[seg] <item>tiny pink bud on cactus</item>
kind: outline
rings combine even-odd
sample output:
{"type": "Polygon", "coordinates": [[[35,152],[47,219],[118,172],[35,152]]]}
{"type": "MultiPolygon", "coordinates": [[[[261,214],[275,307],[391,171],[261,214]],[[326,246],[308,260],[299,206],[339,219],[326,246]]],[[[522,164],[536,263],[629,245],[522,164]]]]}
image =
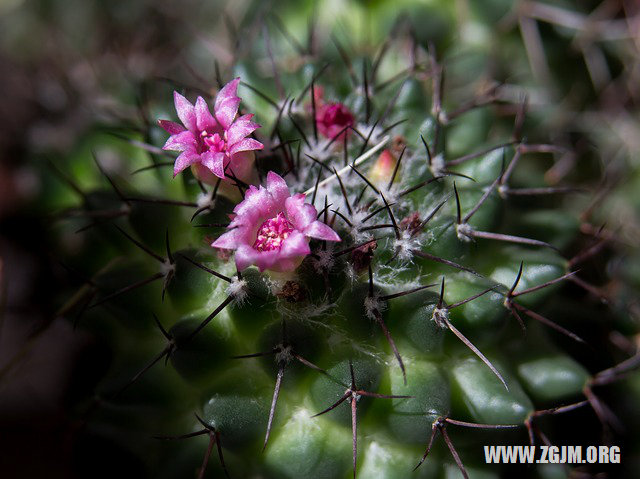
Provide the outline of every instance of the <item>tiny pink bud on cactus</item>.
{"type": "Polygon", "coordinates": [[[371,168],[368,175],[369,179],[376,185],[380,185],[387,184],[392,176],[397,160],[394,154],[389,149],[385,149],[380,154],[377,160],[371,168]]]}
{"type": "Polygon", "coordinates": [[[390,180],[394,178],[394,182],[398,180],[399,176],[393,177],[398,163],[401,159],[404,153],[406,146],[406,142],[403,136],[397,136],[393,138],[391,146],[380,153],[377,160],[368,173],[368,178],[377,186],[384,186],[388,185],[390,180]]]}
{"type": "Polygon", "coordinates": [[[328,103],[317,108],[316,115],[316,121],[318,126],[318,130],[321,134],[330,139],[336,138],[337,141],[342,141],[345,135],[348,135],[348,130],[344,129],[354,124],[354,116],[345,105],[338,103],[328,103]]]}
{"type": "Polygon", "coordinates": [[[344,137],[349,135],[348,127],[354,124],[355,120],[354,116],[348,108],[344,104],[335,102],[325,103],[323,98],[324,92],[321,86],[315,87],[314,98],[316,106],[315,120],[317,125],[318,131],[325,137],[333,140],[335,138],[338,142],[343,141],[344,137]]]}
{"type": "Polygon", "coordinates": [[[194,106],[183,96],[174,91],[175,108],[182,125],[171,121],[159,120],[159,125],[171,135],[162,149],[181,152],[174,165],[174,177],[189,166],[196,168],[195,174],[205,168],[204,173],[211,173],[219,178],[225,179],[225,170],[228,166],[238,178],[246,177],[254,162],[246,156],[249,151],[262,149],[264,144],[248,136],[261,126],[251,121],[253,114],[248,114],[236,118],[239,104],[241,100],[237,95],[237,89],[240,79],[236,78],[224,86],[219,92],[215,100],[213,115],[203,97],[197,98],[194,106]]]}
{"type": "Polygon", "coordinates": [[[261,271],[268,270],[279,272],[290,272],[298,267],[306,255],[310,254],[309,242],[311,238],[329,241],[340,241],[339,236],[328,226],[317,219],[317,212],[314,206],[305,202],[305,194],[291,195],[284,179],[272,171],[267,174],[267,188],[250,186],[243,201],[234,208],[235,215],[226,232],[212,243],[213,247],[235,251],[235,260],[238,270],[242,270],[251,265],[256,265],[261,271]]]}

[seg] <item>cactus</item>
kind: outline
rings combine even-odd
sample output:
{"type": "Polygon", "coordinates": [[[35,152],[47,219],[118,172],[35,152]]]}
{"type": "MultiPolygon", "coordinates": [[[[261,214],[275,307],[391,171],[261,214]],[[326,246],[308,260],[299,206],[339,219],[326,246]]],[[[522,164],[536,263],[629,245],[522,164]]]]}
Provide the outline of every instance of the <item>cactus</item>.
{"type": "MultiPolygon", "coordinates": [[[[465,477],[495,477],[500,469],[483,464],[481,444],[562,441],[571,436],[560,426],[563,416],[580,415],[586,437],[598,442],[601,422],[607,431],[613,420],[594,390],[634,365],[606,369],[606,359],[581,364],[601,344],[593,328],[607,329],[599,311],[575,304],[591,300],[592,289],[575,267],[591,249],[581,250],[579,196],[598,182],[597,172],[566,174],[573,183],[549,186],[544,175],[554,156],[567,150],[552,143],[544,122],[529,122],[525,98],[507,104],[494,83],[479,93],[471,88],[466,56],[456,60],[456,46],[447,32],[426,41],[401,24],[379,49],[351,47],[337,34],[323,50],[312,40],[304,47],[281,21],[276,30],[236,55],[235,64],[217,72],[217,86],[177,87],[171,105],[171,89],[161,85],[146,102],[141,128],[119,128],[114,138],[99,138],[121,157],[113,166],[97,150],[92,164],[83,150],[56,173],[68,187],[50,181],[44,195],[53,206],[73,206],[73,213],[52,236],[61,257],[82,285],[59,312],[96,335],[109,352],[110,360],[80,413],[95,448],[105,442],[152,477],[348,477],[432,477],[460,473],[465,477]],[[73,231],[77,248],[66,248],[73,231]]],[[[453,14],[445,5],[439,9],[444,23],[453,14]]]]}

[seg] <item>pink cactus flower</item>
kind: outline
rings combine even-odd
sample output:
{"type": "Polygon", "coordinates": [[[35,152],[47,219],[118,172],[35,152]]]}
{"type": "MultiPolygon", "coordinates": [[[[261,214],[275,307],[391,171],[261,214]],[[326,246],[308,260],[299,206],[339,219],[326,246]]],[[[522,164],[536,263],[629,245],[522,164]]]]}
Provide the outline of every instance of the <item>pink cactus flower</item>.
{"type": "Polygon", "coordinates": [[[252,138],[246,138],[261,126],[251,121],[253,114],[248,114],[236,118],[239,104],[241,100],[237,95],[237,88],[241,78],[236,78],[227,84],[219,91],[214,104],[214,115],[210,112],[206,102],[202,97],[198,97],[194,106],[180,93],[174,92],[174,101],[177,114],[183,125],[168,120],[159,120],[159,124],[171,135],[162,149],[181,152],[174,165],[174,177],[191,165],[204,176],[211,173],[217,177],[225,179],[225,170],[228,166],[235,176],[240,177],[246,176],[247,168],[251,168],[253,161],[247,159],[246,153],[263,148],[263,144],[252,138]]]}
{"type": "Polygon", "coordinates": [[[256,265],[260,271],[269,270],[279,272],[289,272],[295,270],[310,251],[309,244],[310,238],[331,241],[340,241],[339,236],[328,226],[317,219],[317,212],[314,206],[305,202],[305,194],[291,195],[284,179],[272,171],[267,174],[267,188],[251,186],[246,193],[243,201],[234,208],[235,215],[226,232],[212,243],[213,247],[231,250],[235,250],[235,260],[238,270],[242,270],[251,265],[256,265]]]}
{"type": "Polygon", "coordinates": [[[340,103],[326,103],[316,107],[316,122],[318,127],[318,131],[327,138],[334,139],[338,134],[337,141],[342,141],[345,135],[348,135],[348,130],[343,129],[354,124],[354,116],[344,104],[340,103]]]}

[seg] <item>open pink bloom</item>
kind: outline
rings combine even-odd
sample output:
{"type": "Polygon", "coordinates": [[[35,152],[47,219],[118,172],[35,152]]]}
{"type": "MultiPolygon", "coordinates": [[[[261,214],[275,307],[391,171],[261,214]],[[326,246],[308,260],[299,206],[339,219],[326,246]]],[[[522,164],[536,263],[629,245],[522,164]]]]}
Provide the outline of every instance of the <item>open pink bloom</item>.
{"type": "Polygon", "coordinates": [[[168,120],[159,120],[159,124],[171,135],[162,149],[181,152],[174,165],[174,177],[183,170],[192,165],[202,165],[220,179],[225,177],[225,169],[231,162],[231,169],[236,176],[244,173],[244,167],[241,163],[246,158],[241,152],[263,149],[263,144],[248,136],[261,126],[251,121],[252,113],[236,118],[239,104],[241,100],[237,95],[237,88],[241,78],[236,78],[224,86],[219,92],[215,100],[213,115],[209,110],[206,101],[199,96],[194,106],[183,96],[174,91],[174,101],[177,114],[183,125],[168,120]]]}
{"type": "Polygon", "coordinates": [[[305,194],[291,195],[284,179],[272,171],[267,174],[267,188],[250,186],[243,201],[234,208],[235,216],[229,226],[228,231],[219,237],[211,246],[218,248],[235,250],[235,260],[238,271],[254,264],[262,271],[266,269],[279,272],[293,271],[310,252],[309,243],[310,238],[331,241],[340,241],[339,236],[328,226],[317,219],[317,212],[314,206],[305,202],[305,194]]]}

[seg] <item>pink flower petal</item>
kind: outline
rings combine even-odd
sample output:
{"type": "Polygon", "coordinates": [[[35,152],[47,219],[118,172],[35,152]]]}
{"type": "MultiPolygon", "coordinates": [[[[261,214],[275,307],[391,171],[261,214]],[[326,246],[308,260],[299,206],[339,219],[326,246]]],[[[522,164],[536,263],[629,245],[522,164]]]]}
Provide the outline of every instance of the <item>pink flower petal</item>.
{"type": "Polygon", "coordinates": [[[214,106],[214,110],[217,112],[223,103],[229,100],[233,100],[237,99],[237,88],[240,81],[240,77],[238,77],[226,84],[219,92],[216,98],[214,106]]]}
{"type": "Polygon", "coordinates": [[[195,132],[197,129],[195,112],[194,111],[194,107],[185,97],[178,93],[179,92],[174,91],[174,101],[177,114],[179,118],[185,127],[189,130],[195,132]]]}
{"type": "Polygon", "coordinates": [[[194,150],[187,150],[180,154],[175,161],[173,174],[174,178],[182,171],[193,164],[200,161],[200,155],[194,150]]]}
{"type": "Polygon", "coordinates": [[[230,155],[230,161],[227,170],[232,171],[235,176],[249,184],[252,183],[257,182],[257,172],[255,164],[255,155],[253,151],[244,151],[246,152],[241,152],[230,155]]]}
{"type": "Polygon", "coordinates": [[[301,232],[293,230],[283,244],[279,252],[283,258],[290,258],[298,256],[305,256],[310,254],[309,241],[301,232]]]}
{"type": "Polygon", "coordinates": [[[171,135],[175,135],[185,131],[185,127],[177,123],[171,121],[165,120],[158,120],[158,124],[166,131],[171,135]]]}
{"type": "Polygon", "coordinates": [[[231,125],[237,113],[238,107],[240,102],[240,98],[232,98],[221,103],[215,109],[215,115],[217,120],[224,129],[228,129],[231,125]]]}
{"type": "Polygon", "coordinates": [[[286,199],[285,204],[288,219],[292,222],[296,229],[302,231],[310,225],[317,217],[317,211],[311,204],[305,203],[305,195],[301,193],[286,199]]]}
{"type": "MultiPolygon", "coordinates": [[[[277,214],[273,204],[273,200],[267,190],[263,187],[256,188],[255,186],[250,186],[249,190],[245,193],[245,199],[234,207],[234,213],[237,215],[232,226],[239,225],[245,225],[256,230],[260,225],[257,221],[261,222],[277,214]]],[[[254,238],[249,242],[253,245],[254,238]]]]}
{"type": "Polygon", "coordinates": [[[191,170],[194,176],[197,180],[207,184],[215,187],[220,178],[213,174],[210,169],[205,166],[199,161],[191,166],[191,170]]]}
{"type": "Polygon", "coordinates": [[[212,243],[211,246],[216,248],[225,249],[237,249],[240,245],[239,241],[238,229],[233,229],[223,234],[212,243]]]}
{"type": "Polygon", "coordinates": [[[225,156],[224,153],[216,153],[208,151],[201,155],[202,161],[201,159],[202,164],[208,168],[213,174],[220,178],[224,178],[224,160],[225,156]]]}
{"type": "Polygon", "coordinates": [[[197,129],[200,131],[207,131],[211,132],[217,127],[217,123],[214,117],[210,112],[206,102],[203,98],[199,96],[196,101],[195,107],[194,108],[195,112],[197,129]]]}
{"type": "Polygon", "coordinates": [[[253,150],[258,150],[263,149],[264,145],[260,142],[252,138],[246,138],[236,143],[229,149],[229,153],[232,155],[239,152],[253,150]]]}
{"type": "Polygon", "coordinates": [[[237,269],[241,271],[245,269],[253,264],[256,264],[259,260],[260,254],[258,251],[247,245],[241,245],[236,249],[235,256],[235,261],[237,269]]]}
{"type": "Polygon", "coordinates": [[[267,175],[267,190],[273,198],[275,204],[278,209],[282,209],[287,198],[289,198],[290,194],[288,187],[284,179],[274,172],[270,170],[267,175]]]}
{"type": "Polygon", "coordinates": [[[272,267],[274,271],[281,272],[289,272],[294,271],[302,262],[305,256],[298,256],[294,258],[283,259],[279,260],[277,264],[272,267]]]}
{"type": "Polygon", "coordinates": [[[306,236],[322,240],[331,241],[341,241],[340,237],[337,234],[333,229],[324,223],[316,220],[306,227],[303,232],[306,236]]]}
{"type": "Polygon", "coordinates": [[[196,140],[194,135],[191,131],[185,130],[184,131],[170,136],[167,140],[163,147],[164,150],[179,151],[183,151],[196,148],[196,140]]]}
{"type": "Polygon", "coordinates": [[[258,268],[261,272],[267,269],[278,271],[280,270],[276,266],[279,259],[280,252],[275,250],[269,251],[258,252],[255,250],[258,254],[255,258],[255,263],[258,268]]]}
{"type": "MultiPolygon", "coordinates": [[[[259,188],[253,185],[250,185],[249,189],[246,191],[244,201],[252,202],[256,196],[259,196],[264,190],[264,188],[260,187],[259,188]]],[[[237,209],[241,209],[241,205],[244,203],[242,202],[239,204],[235,206],[237,207],[233,209],[235,213],[240,214],[235,210],[237,209]]]]}
{"type": "Polygon", "coordinates": [[[227,131],[227,142],[229,145],[233,145],[247,136],[260,127],[260,125],[251,121],[253,114],[248,114],[240,117],[231,125],[227,131]]]}

